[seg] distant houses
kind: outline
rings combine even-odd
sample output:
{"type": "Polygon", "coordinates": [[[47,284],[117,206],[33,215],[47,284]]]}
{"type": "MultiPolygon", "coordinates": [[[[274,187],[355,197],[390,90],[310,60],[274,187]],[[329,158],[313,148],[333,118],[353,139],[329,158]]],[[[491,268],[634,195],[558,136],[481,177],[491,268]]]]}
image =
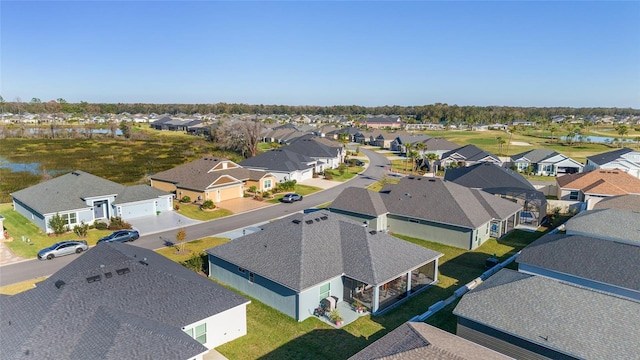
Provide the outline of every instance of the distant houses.
{"type": "Polygon", "coordinates": [[[623,171],[636,178],[640,178],[640,151],[627,148],[624,148],[594,155],[587,157],[585,168],[585,172],[596,169],[611,170],[617,169],[623,171]]]}

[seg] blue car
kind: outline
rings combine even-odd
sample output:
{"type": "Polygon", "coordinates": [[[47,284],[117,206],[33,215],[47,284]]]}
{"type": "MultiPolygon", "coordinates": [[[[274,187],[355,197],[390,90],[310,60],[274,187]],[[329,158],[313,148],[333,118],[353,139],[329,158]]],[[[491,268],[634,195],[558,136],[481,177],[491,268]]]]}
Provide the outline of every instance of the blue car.
{"type": "Polygon", "coordinates": [[[110,242],[120,242],[120,243],[133,241],[139,238],[139,232],[135,230],[118,230],[107,236],[99,239],[97,243],[110,242]]]}

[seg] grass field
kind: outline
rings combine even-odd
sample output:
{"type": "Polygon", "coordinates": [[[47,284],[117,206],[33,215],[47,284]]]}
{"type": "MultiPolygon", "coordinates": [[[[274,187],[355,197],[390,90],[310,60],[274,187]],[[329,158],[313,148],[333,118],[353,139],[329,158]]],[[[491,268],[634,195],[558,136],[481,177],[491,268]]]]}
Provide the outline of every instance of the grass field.
{"type": "MultiPolygon", "coordinates": [[[[294,192],[303,196],[311,194],[322,190],[321,188],[307,185],[296,184],[294,192]]],[[[267,202],[272,203],[280,203],[282,198],[285,194],[289,193],[291,192],[283,191],[285,192],[276,193],[272,199],[267,200],[267,202]]]]}
{"type": "Polygon", "coordinates": [[[217,208],[212,211],[205,211],[201,209],[199,205],[191,204],[179,203],[178,201],[174,201],[174,208],[177,204],[179,207],[178,213],[192,219],[198,220],[205,221],[216,219],[228,216],[234,214],[229,210],[221,208],[217,208]]]}

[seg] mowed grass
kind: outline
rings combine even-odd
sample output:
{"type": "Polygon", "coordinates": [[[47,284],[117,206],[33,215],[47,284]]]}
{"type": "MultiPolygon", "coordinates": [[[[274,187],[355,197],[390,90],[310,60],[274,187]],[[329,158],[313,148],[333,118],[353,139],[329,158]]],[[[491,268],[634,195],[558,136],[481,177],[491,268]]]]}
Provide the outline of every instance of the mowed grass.
{"type": "MultiPolygon", "coordinates": [[[[439,283],[406,301],[398,307],[380,316],[364,316],[340,329],[334,329],[312,317],[302,322],[298,322],[254,299],[247,309],[248,335],[221,346],[216,349],[230,359],[346,359],[416,315],[422,314],[431,305],[452,295],[457,288],[476,278],[485,271],[485,260],[493,254],[504,260],[539,237],[544,232],[527,232],[516,230],[504,239],[499,240],[491,239],[473,252],[415,238],[395,235],[403,240],[438,251],[445,255],[440,259],[439,283]]],[[[428,321],[451,332],[455,331],[455,318],[451,313],[453,306],[449,306],[428,321]]]]}
{"type": "Polygon", "coordinates": [[[217,207],[216,209],[209,211],[202,210],[199,205],[191,204],[179,203],[178,201],[174,201],[174,207],[179,205],[179,210],[177,210],[178,213],[191,219],[205,221],[212,220],[228,216],[233,215],[232,211],[222,208],[217,207]]]}
{"type": "Polygon", "coordinates": [[[9,295],[13,295],[32,289],[40,282],[46,279],[46,277],[40,277],[28,280],[8,285],[2,286],[0,288],[0,294],[9,295]]]}
{"type": "Polygon", "coordinates": [[[28,258],[36,257],[38,251],[57,242],[65,240],[86,240],[89,246],[94,245],[101,238],[113,232],[109,230],[102,230],[90,229],[86,237],[80,238],[74,233],[70,232],[57,236],[49,236],[45,234],[32,222],[14,210],[13,205],[9,204],[0,204],[0,213],[5,217],[4,226],[8,232],[8,236],[13,238],[14,241],[4,242],[14,254],[21,257],[28,258]],[[31,240],[30,242],[22,241],[22,236],[31,240]]]}
{"type": "Polygon", "coordinates": [[[184,252],[179,252],[177,246],[179,245],[169,246],[156,250],[156,252],[176,262],[180,263],[185,261],[196,255],[204,254],[207,249],[224,244],[231,240],[227,238],[211,237],[207,237],[205,238],[199,239],[187,242],[184,245],[184,252]]]}
{"type": "Polygon", "coordinates": [[[269,203],[280,203],[284,195],[288,193],[296,193],[302,195],[303,197],[310,194],[323,190],[322,188],[306,185],[296,184],[294,191],[285,191],[274,194],[273,198],[265,201],[269,203]]]}

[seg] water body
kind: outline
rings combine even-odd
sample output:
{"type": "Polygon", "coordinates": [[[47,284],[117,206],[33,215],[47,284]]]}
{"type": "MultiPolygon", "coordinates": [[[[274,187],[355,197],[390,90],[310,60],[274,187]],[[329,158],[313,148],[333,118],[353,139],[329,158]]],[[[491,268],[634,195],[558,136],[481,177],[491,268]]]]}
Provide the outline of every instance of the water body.
{"type": "MultiPolygon", "coordinates": [[[[32,174],[37,175],[42,174],[41,164],[39,162],[27,163],[15,163],[11,162],[4,158],[0,158],[0,168],[4,169],[8,169],[14,172],[28,172],[32,174]]],[[[47,170],[48,175],[55,175],[68,172],[71,170],[47,170]]]]}
{"type": "MultiPolygon", "coordinates": [[[[47,128],[30,128],[29,131],[30,134],[50,133],[52,131],[47,128]]],[[[82,133],[86,130],[77,128],[78,129],[66,128],[57,128],[53,130],[56,133],[60,133],[65,131],[70,133],[75,130],[82,133]]],[[[91,133],[95,134],[99,134],[106,135],[111,134],[111,130],[107,129],[91,129],[91,133]]],[[[123,135],[122,131],[119,129],[116,130],[116,135],[120,136],[123,135]]]]}
{"type": "MultiPolygon", "coordinates": [[[[590,136],[582,136],[582,141],[586,142],[597,143],[611,143],[614,141],[614,137],[594,136],[588,135],[590,136]]],[[[635,141],[633,138],[626,137],[624,140],[625,143],[631,143],[635,141]]],[[[577,136],[573,138],[574,143],[575,142],[579,142],[580,137],[577,136]]],[[[565,141],[567,140],[567,136],[563,136],[561,139],[565,141]]],[[[619,142],[620,140],[621,142],[621,138],[617,138],[619,142]]]]}

